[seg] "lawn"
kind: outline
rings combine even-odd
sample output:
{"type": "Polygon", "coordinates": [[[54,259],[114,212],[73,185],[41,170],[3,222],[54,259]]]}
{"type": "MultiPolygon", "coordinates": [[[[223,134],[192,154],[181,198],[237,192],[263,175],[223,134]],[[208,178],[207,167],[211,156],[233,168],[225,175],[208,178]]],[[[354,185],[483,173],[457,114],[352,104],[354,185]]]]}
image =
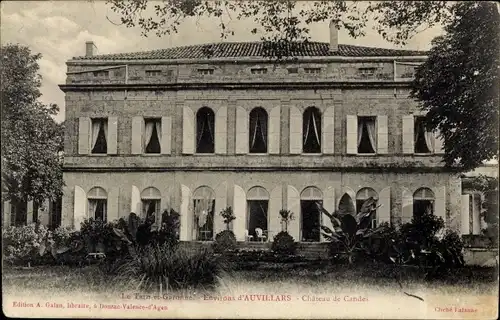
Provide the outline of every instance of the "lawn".
{"type": "MultiPolygon", "coordinates": [[[[420,314],[414,315],[411,310],[406,308],[395,310],[394,303],[398,303],[416,308],[427,315],[438,299],[461,297],[462,301],[472,301],[464,304],[487,306],[495,300],[498,295],[496,270],[492,268],[466,268],[457,270],[446,278],[425,282],[423,272],[417,268],[388,268],[384,265],[356,266],[324,264],[292,267],[284,269],[269,263],[266,267],[255,270],[225,271],[221,274],[216,288],[212,290],[205,289],[188,290],[172,292],[162,288],[162,293],[174,297],[191,297],[195,301],[166,301],[171,309],[188,310],[193,317],[208,317],[213,314],[232,317],[235,305],[246,315],[261,317],[280,311],[280,315],[296,310],[288,317],[322,317],[332,310],[340,317],[367,317],[366,312],[379,307],[386,317],[403,315],[407,311],[409,317],[420,318],[420,314]],[[288,299],[296,302],[293,306],[303,305],[300,312],[288,305],[271,300],[288,299]],[[344,302],[352,298],[367,299],[365,304],[352,309],[353,304],[344,302]],[[336,298],[342,301],[335,304],[319,300],[336,298]],[[272,309],[255,308],[257,302],[262,307],[272,304],[272,309]],[[407,294],[415,295],[425,300],[424,302],[407,294]],[[242,297],[249,302],[236,301],[242,297]],[[198,310],[199,302],[203,303],[203,308],[198,310]]],[[[40,266],[29,269],[18,269],[6,268],[2,276],[4,295],[11,301],[22,299],[42,299],[48,297],[54,301],[66,301],[70,298],[76,301],[98,301],[102,303],[111,303],[122,300],[124,295],[132,296],[135,302],[151,294],[159,295],[159,291],[152,293],[136,291],[137,279],[127,282],[117,281],[104,273],[96,265],[81,267],[55,266],[40,266]]],[[[169,315],[176,317],[186,315],[180,311],[169,315]]],[[[439,318],[441,314],[437,314],[431,318],[439,318]]]]}

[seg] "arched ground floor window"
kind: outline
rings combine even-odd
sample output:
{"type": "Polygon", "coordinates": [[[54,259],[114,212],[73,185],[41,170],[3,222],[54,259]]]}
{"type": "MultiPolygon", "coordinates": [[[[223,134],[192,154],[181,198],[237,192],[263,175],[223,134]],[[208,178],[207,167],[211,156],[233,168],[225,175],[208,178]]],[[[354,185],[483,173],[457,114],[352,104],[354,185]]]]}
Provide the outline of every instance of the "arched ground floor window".
{"type": "Polygon", "coordinates": [[[420,217],[426,213],[434,214],[435,196],[432,190],[428,188],[421,188],[414,192],[413,199],[413,217],[420,217]]]}
{"type": "Polygon", "coordinates": [[[323,200],[323,196],[321,191],[315,187],[309,187],[304,189],[300,196],[301,216],[301,235],[300,240],[306,242],[319,242],[321,233],[321,214],[317,204],[319,203],[322,204],[323,200]]]}
{"type": "Polygon", "coordinates": [[[196,189],[193,195],[194,207],[194,225],[193,231],[195,234],[195,240],[200,241],[212,241],[214,238],[214,218],[215,198],[215,194],[213,190],[209,187],[203,186],[196,189]]]}
{"type": "Polygon", "coordinates": [[[99,187],[93,187],[88,193],[87,200],[88,198],[88,217],[96,220],[100,220],[106,222],[107,220],[107,192],[103,188],[99,187]]]}
{"type": "Polygon", "coordinates": [[[246,224],[247,240],[254,241],[268,241],[268,216],[269,194],[263,187],[252,187],[247,194],[247,222],[246,224]]]}

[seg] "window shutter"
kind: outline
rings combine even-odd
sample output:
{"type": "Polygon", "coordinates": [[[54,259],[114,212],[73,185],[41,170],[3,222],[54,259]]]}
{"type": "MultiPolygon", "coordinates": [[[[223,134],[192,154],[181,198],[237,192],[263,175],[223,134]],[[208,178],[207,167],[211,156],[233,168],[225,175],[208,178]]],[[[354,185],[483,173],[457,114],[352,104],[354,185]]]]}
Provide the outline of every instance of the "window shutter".
{"type": "Polygon", "coordinates": [[[436,131],[434,137],[435,137],[434,148],[435,150],[433,151],[437,154],[444,154],[445,150],[444,149],[444,142],[442,138],[440,137],[439,136],[439,131],[436,131]]]}
{"type": "Polygon", "coordinates": [[[131,190],[131,199],[130,212],[132,212],[139,216],[141,215],[141,200],[140,191],[137,186],[132,185],[131,190]]]}
{"type": "Polygon", "coordinates": [[[300,200],[300,195],[298,191],[295,187],[288,185],[287,190],[287,209],[291,211],[295,217],[295,219],[290,221],[288,227],[288,233],[293,237],[295,241],[300,241],[300,219],[301,215],[300,200]]]}
{"type": "Polygon", "coordinates": [[[377,117],[377,152],[380,154],[387,154],[388,152],[388,117],[385,115],[381,115],[377,117]]]}
{"type": "Polygon", "coordinates": [[[413,217],[413,195],[408,189],[404,188],[403,187],[402,194],[402,224],[406,223],[411,222],[411,221],[413,217]]]}
{"type": "Polygon", "coordinates": [[[347,154],[357,154],[357,149],[358,131],[357,127],[358,125],[358,121],[357,116],[353,115],[347,115],[346,120],[346,140],[347,138],[346,148],[347,154]]]}
{"type": "Polygon", "coordinates": [[[74,230],[79,231],[81,227],[81,223],[87,218],[87,199],[85,191],[80,187],[75,185],[74,190],[74,214],[73,218],[74,224],[74,230]]]}
{"type": "Polygon", "coordinates": [[[438,188],[435,191],[435,215],[441,217],[442,217],[445,222],[445,226],[446,224],[446,188],[447,187],[443,186],[438,188]]]}
{"type": "Polygon", "coordinates": [[[107,147],[107,154],[111,154],[112,155],[117,154],[117,145],[118,131],[117,133],[118,118],[116,117],[108,117],[108,126],[107,147]]]}
{"type": "Polygon", "coordinates": [[[140,154],[143,152],[142,147],[143,124],[144,120],[143,117],[133,117],[132,120],[132,125],[131,146],[131,154],[140,154]]]}
{"type": "Polygon", "coordinates": [[[3,225],[6,226],[11,226],[12,222],[11,217],[11,205],[10,201],[5,201],[4,200],[2,210],[3,208],[3,217],[4,221],[3,225]]]}
{"type": "Polygon", "coordinates": [[[461,233],[464,234],[470,234],[470,195],[466,194],[461,196],[461,233]]]}
{"type": "MultiPolygon", "coordinates": [[[[329,187],[323,192],[324,196],[323,203],[323,207],[330,213],[334,213],[336,209],[335,204],[335,190],[333,187],[329,187]]],[[[333,229],[333,227],[331,221],[329,217],[322,213],[320,213],[321,215],[320,222],[321,220],[321,225],[323,225],[331,229],[333,229]]],[[[321,242],[326,241],[325,237],[324,239],[322,232],[321,234],[321,242]]]]}
{"type": "Polygon", "coordinates": [[[238,106],[236,110],[236,135],[235,154],[248,154],[249,150],[248,128],[249,124],[248,112],[242,106],[238,106]]]}
{"type": "Polygon", "coordinates": [[[326,109],[323,114],[323,123],[322,142],[321,140],[322,146],[322,152],[325,154],[334,154],[334,141],[335,137],[334,132],[334,107],[332,106],[326,109]]]}
{"type": "Polygon", "coordinates": [[[81,154],[89,154],[90,152],[90,129],[91,123],[90,118],[86,117],[80,117],[79,120],[79,132],[78,153],[81,154]]]}
{"type": "Polygon", "coordinates": [[[192,235],[190,227],[192,223],[189,223],[190,219],[193,219],[193,214],[195,213],[190,212],[189,208],[191,207],[190,203],[191,199],[191,192],[189,188],[185,185],[181,185],[181,194],[180,217],[180,241],[188,241],[192,239],[192,235]]]}
{"type": "Polygon", "coordinates": [[[281,232],[281,221],[280,217],[279,212],[282,208],[282,186],[278,185],[271,191],[270,195],[270,199],[268,213],[269,216],[268,221],[269,225],[268,230],[269,228],[268,236],[270,241],[273,241],[274,236],[280,232],[281,232]]]}
{"type": "Polygon", "coordinates": [[[216,114],[215,125],[215,154],[227,154],[227,107],[219,107],[216,114]]]}
{"type": "Polygon", "coordinates": [[[246,219],[246,198],[244,190],[238,185],[234,185],[234,191],[233,200],[234,202],[233,207],[233,211],[236,217],[234,221],[234,232],[237,241],[245,241],[246,219]]]}
{"type": "Polygon", "coordinates": [[[107,218],[107,222],[110,222],[118,219],[119,217],[119,198],[120,194],[118,186],[113,188],[111,188],[108,194],[107,203],[107,213],[106,211],[107,218]]]}
{"type": "Polygon", "coordinates": [[[192,110],[188,107],[184,105],[183,112],[183,154],[194,154],[195,139],[194,130],[195,130],[194,119],[194,114],[192,110]]]}
{"type": "Polygon", "coordinates": [[[161,120],[161,153],[164,154],[171,154],[171,150],[172,130],[172,118],[168,116],[169,117],[162,117],[161,120]]]}
{"type": "Polygon", "coordinates": [[[300,111],[297,107],[290,106],[290,121],[289,125],[290,135],[290,154],[300,154],[302,151],[303,138],[302,127],[302,115],[300,111]]]}
{"type": "Polygon", "coordinates": [[[224,224],[224,220],[220,214],[222,210],[226,209],[227,205],[227,183],[223,182],[216,188],[215,193],[215,201],[214,224],[214,233],[215,235],[220,232],[226,229],[226,225],[224,224]]]}
{"type": "Polygon", "coordinates": [[[386,187],[381,191],[379,195],[379,199],[378,203],[380,206],[377,210],[376,214],[377,216],[377,225],[379,225],[384,222],[391,223],[391,192],[390,187],[386,187]]]}
{"type": "Polygon", "coordinates": [[[405,115],[404,117],[403,115],[402,130],[402,148],[403,154],[413,154],[414,152],[414,116],[412,115],[405,115]]]}
{"type": "Polygon", "coordinates": [[[268,140],[269,142],[269,154],[280,154],[280,140],[281,108],[280,106],[276,106],[271,110],[270,115],[269,128],[268,132],[269,136],[268,140]]]}
{"type": "Polygon", "coordinates": [[[33,205],[33,201],[31,200],[27,202],[27,206],[26,211],[27,209],[26,221],[27,225],[28,225],[34,222],[33,219],[34,212],[33,211],[34,207],[33,205]]]}

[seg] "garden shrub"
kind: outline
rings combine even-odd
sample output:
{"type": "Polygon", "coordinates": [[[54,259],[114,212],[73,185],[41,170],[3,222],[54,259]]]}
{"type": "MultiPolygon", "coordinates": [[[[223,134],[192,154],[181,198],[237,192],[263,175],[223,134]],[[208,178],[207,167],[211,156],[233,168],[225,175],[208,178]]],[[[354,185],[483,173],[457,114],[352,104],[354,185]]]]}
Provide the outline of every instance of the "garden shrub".
{"type": "Polygon", "coordinates": [[[180,247],[174,250],[167,244],[161,245],[149,245],[138,250],[136,258],[126,260],[122,265],[115,269],[118,281],[121,279],[126,281],[133,279],[140,281],[139,288],[143,290],[158,290],[160,282],[164,288],[183,289],[201,287],[206,288],[215,286],[217,277],[220,271],[219,265],[215,256],[211,250],[203,249],[191,249],[180,247]]]}
{"type": "Polygon", "coordinates": [[[280,254],[293,255],[295,254],[297,248],[297,244],[292,236],[287,233],[288,232],[282,231],[275,236],[271,247],[272,251],[280,254]]]}
{"type": "Polygon", "coordinates": [[[43,225],[34,223],[24,226],[11,226],[6,229],[2,230],[3,250],[4,258],[6,262],[16,265],[23,265],[40,263],[39,247],[49,235],[49,230],[43,225]]]}
{"type": "Polygon", "coordinates": [[[236,238],[232,230],[223,230],[216,235],[215,240],[213,244],[213,248],[216,253],[224,253],[235,250],[237,246],[237,243],[236,238]]]}

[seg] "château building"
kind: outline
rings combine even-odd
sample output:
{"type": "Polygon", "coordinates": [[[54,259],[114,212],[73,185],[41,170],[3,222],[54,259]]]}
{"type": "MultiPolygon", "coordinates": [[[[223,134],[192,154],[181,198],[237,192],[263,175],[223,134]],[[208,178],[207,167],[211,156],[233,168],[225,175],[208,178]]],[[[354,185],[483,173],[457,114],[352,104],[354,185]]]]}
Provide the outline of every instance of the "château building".
{"type": "Polygon", "coordinates": [[[67,61],[67,83],[60,85],[66,100],[64,180],[65,184],[62,206],[62,224],[78,227],[83,219],[93,217],[110,221],[134,213],[144,216],[171,208],[180,213],[180,239],[186,241],[211,241],[225,226],[219,212],[230,205],[236,216],[231,227],[239,241],[270,240],[282,230],[279,209],[290,209],[295,215],[287,230],[299,242],[321,242],[320,225],[328,223],[315,204],[319,200],[329,212],[341,207],[358,210],[365,199],[375,197],[380,205],[372,224],[402,223],[428,210],[445,219],[447,227],[460,231],[461,181],[458,175],[445,170],[442,163],[442,142],[436,134],[425,130],[417,103],[409,98],[409,85],[416,67],[426,59],[426,52],[377,48],[338,44],[337,29],[330,28],[330,43],[311,42],[300,44],[294,58],[276,62],[265,56],[263,42],[229,42],[162,49],[145,52],[94,55],[94,43],[86,42],[86,55],[67,61]]]}

